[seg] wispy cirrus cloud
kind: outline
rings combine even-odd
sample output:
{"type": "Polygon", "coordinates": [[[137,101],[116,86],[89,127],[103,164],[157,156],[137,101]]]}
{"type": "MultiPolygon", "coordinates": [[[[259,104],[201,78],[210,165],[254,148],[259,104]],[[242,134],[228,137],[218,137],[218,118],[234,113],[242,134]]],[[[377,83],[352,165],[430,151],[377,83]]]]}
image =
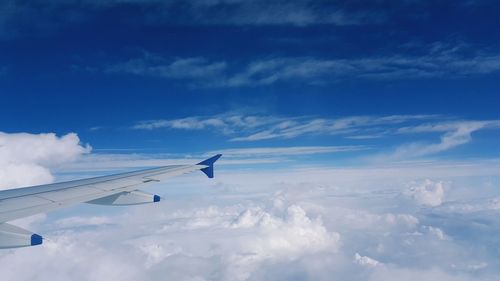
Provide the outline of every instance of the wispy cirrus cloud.
{"type": "Polygon", "coordinates": [[[402,53],[389,56],[375,56],[351,58],[286,57],[274,57],[254,60],[242,65],[228,62],[224,60],[212,60],[202,57],[174,58],[168,58],[145,52],[143,56],[110,65],[104,68],[105,73],[121,73],[145,76],[160,77],[168,79],[190,81],[192,87],[209,88],[223,88],[264,86],[282,82],[297,82],[319,85],[350,79],[392,80],[432,78],[453,78],[492,73],[500,71],[500,57],[498,53],[467,52],[467,46],[463,44],[453,45],[438,42],[433,44],[421,47],[426,51],[422,54],[416,55],[402,53]]]}
{"type": "MultiPolygon", "coordinates": [[[[426,5],[415,5],[416,1],[401,1],[388,4],[375,2],[370,5],[356,5],[349,2],[308,0],[292,1],[277,0],[273,1],[212,0],[208,1],[200,0],[189,1],[173,0],[88,0],[48,1],[36,0],[32,1],[1,1],[0,10],[5,12],[0,14],[0,38],[5,39],[27,35],[36,36],[42,33],[49,33],[61,30],[65,27],[83,25],[96,22],[108,16],[110,11],[120,9],[126,16],[117,21],[118,24],[140,26],[170,26],[174,25],[187,26],[284,26],[300,27],[319,25],[342,26],[357,26],[382,24],[396,20],[401,13],[408,13],[408,7],[426,14],[426,5]]],[[[467,0],[453,1],[462,4],[472,2],[467,0]]],[[[477,6],[488,5],[486,1],[477,6]]],[[[470,8],[464,5],[463,10],[470,8]]]]}
{"type": "Polygon", "coordinates": [[[415,142],[401,145],[392,153],[381,158],[392,158],[397,159],[418,157],[430,155],[449,150],[455,147],[469,143],[472,139],[472,133],[485,129],[496,129],[500,128],[500,120],[488,120],[486,121],[464,121],[446,122],[420,125],[413,127],[404,127],[397,130],[397,133],[405,134],[426,133],[432,133],[437,132],[442,133],[439,142],[435,143],[415,142]]]}
{"type": "Polygon", "coordinates": [[[227,68],[227,62],[212,62],[200,57],[188,58],[180,58],[173,61],[168,60],[159,56],[146,53],[143,58],[132,59],[126,62],[113,65],[107,68],[106,71],[112,73],[121,72],[140,75],[145,75],[156,76],[174,79],[205,79],[209,80],[214,79],[219,79],[227,68]]]}
{"type": "MultiPolygon", "coordinates": [[[[365,9],[351,10],[344,8],[341,3],[323,3],[308,0],[306,1],[296,1],[292,2],[288,1],[234,1],[231,3],[239,2],[239,6],[234,10],[232,14],[227,13],[228,17],[221,16],[215,19],[205,19],[206,22],[215,24],[228,23],[239,25],[290,25],[303,26],[319,24],[325,24],[342,26],[351,25],[376,24],[384,22],[387,18],[386,14],[381,10],[373,10],[365,9]]],[[[225,1],[219,1],[219,4],[224,2],[229,3],[225,1]]]]}
{"type": "MultiPolygon", "coordinates": [[[[385,151],[380,154],[368,157],[375,161],[398,160],[416,158],[437,154],[471,142],[473,133],[482,130],[496,130],[500,128],[500,120],[459,120],[448,117],[436,115],[400,115],[378,116],[353,116],[337,118],[318,118],[307,116],[296,116],[288,118],[282,116],[248,115],[231,113],[210,116],[195,116],[177,119],[141,121],[131,127],[134,129],[145,130],[165,129],[195,131],[209,130],[227,137],[228,142],[254,142],[274,140],[324,136],[331,136],[360,141],[392,137],[391,147],[378,148],[385,151]],[[405,141],[400,143],[395,139],[409,135],[422,136],[420,141],[416,140],[411,142],[405,141]],[[438,141],[433,141],[437,134],[438,141]]],[[[297,153],[336,149],[332,147],[309,147],[302,151],[300,147],[292,147],[275,150],[275,154],[296,152],[297,153]]],[[[258,153],[267,149],[262,147],[256,149],[253,153],[258,153]]],[[[238,149],[230,152],[245,153],[245,150],[238,149]]],[[[251,153],[250,148],[246,152],[251,153]]],[[[271,152],[271,147],[267,153],[271,152]]]]}
{"type": "Polygon", "coordinates": [[[281,116],[259,115],[245,115],[239,114],[227,113],[213,116],[196,116],[177,119],[165,119],[157,120],[141,121],[131,127],[134,129],[149,130],[165,128],[169,129],[192,130],[196,130],[213,129],[218,132],[229,136],[231,141],[254,141],[276,139],[286,139],[314,135],[341,135],[354,138],[358,136],[365,137],[386,134],[389,128],[398,129],[406,124],[410,124],[420,121],[431,120],[437,117],[436,115],[400,115],[378,116],[353,116],[336,118],[332,119],[328,118],[318,118],[305,116],[285,117],[281,116]]]}
{"type": "MultiPolygon", "coordinates": [[[[217,128],[222,128],[227,127],[228,122],[232,123],[237,126],[237,124],[235,119],[222,120],[221,118],[210,118],[202,119],[198,117],[188,117],[186,118],[170,120],[155,120],[141,121],[132,127],[134,129],[139,129],[150,130],[162,128],[182,129],[189,130],[195,130],[204,129],[212,127],[217,128]]],[[[249,126],[251,121],[244,125],[249,126]]],[[[239,117],[236,116],[234,117],[239,118],[239,117]]]]}
{"type": "Polygon", "coordinates": [[[293,1],[259,1],[224,0],[206,1],[200,0],[192,1],[170,0],[165,1],[153,0],[112,0],[98,1],[94,0],[44,1],[35,0],[27,2],[19,1],[1,1],[0,6],[0,38],[5,39],[21,36],[49,33],[63,29],[62,27],[84,25],[97,21],[102,17],[106,17],[108,12],[114,9],[120,8],[128,15],[120,20],[120,24],[128,25],[161,26],[170,25],[211,26],[215,25],[240,26],[289,26],[332,25],[342,26],[372,24],[378,24],[387,20],[387,15],[383,10],[355,9],[349,9],[340,3],[327,3],[313,0],[293,1]]]}
{"type": "Polygon", "coordinates": [[[220,150],[212,151],[206,154],[207,156],[219,153],[223,154],[225,158],[226,157],[232,158],[234,157],[238,158],[245,157],[269,157],[284,156],[307,155],[323,154],[343,152],[347,152],[364,150],[369,148],[365,146],[352,146],[307,146],[285,147],[265,147],[243,148],[226,149],[220,150]]]}

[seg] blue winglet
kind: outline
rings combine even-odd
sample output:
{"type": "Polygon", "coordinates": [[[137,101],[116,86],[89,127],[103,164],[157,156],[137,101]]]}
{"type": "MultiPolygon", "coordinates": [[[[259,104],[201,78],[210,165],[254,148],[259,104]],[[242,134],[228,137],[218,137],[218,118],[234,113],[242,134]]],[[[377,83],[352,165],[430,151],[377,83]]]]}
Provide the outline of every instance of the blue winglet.
{"type": "Polygon", "coordinates": [[[214,176],[214,170],[213,165],[222,155],[223,154],[218,154],[197,164],[198,165],[204,165],[209,166],[200,170],[202,171],[202,172],[206,174],[208,178],[213,178],[214,176]]]}

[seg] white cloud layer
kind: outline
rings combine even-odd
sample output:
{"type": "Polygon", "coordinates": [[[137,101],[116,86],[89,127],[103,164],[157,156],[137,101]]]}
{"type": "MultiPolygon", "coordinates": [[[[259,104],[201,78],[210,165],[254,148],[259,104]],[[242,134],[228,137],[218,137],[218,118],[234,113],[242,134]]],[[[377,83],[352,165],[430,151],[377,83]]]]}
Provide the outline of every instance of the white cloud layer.
{"type": "MultiPolygon", "coordinates": [[[[366,168],[354,173],[348,170],[323,172],[309,169],[275,172],[264,171],[230,172],[221,170],[213,183],[202,176],[191,175],[170,181],[170,189],[156,188],[166,194],[161,204],[122,208],[84,206],[50,215],[43,223],[37,222],[33,225],[49,239],[42,247],[0,252],[0,274],[9,280],[107,280],[111,279],[130,280],[291,280],[331,280],[331,275],[343,280],[447,280],[494,280],[498,270],[493,266],[498,258],[494,251],[484,251],[476,247],[479,242],[490,248],[496,240],[483,241],[481,237],[498,228],[494,224],[490,227],[468,223],[477,218],[478,213],[461,213],[461,221],[454,222],[454,213],[443,207],[472,199],[457,194],[457,190],[467,190],[469,185],[460,182],[463,177],[459,172],[437,173],[454,182],[454,201],[450,203],[442,202],[434,209],[428,204],[419,204],[418,209],[406,202],[407,182],[417,176],[395,167],[383,178],[378,171],[370,172],[366,168]],[[478,231],[476,235],[467,237],[467,231],[478,231]],[[466,231],[456,228],[463,224],[466,231]]],[[[496,216],[480,212],[482,220],[496,222],[496,216]]],[[[423,184],[436,185],[440,181],[430,179],[423,184]]],[[[435,205],[435,201],[423,196],[423,202],[435,205]]],[[[427,166],[421,175],[435,169],[427,166]]]]}
{"type": "MultiPolygon", "coordinates": [[[[496,250],[500,221],[496,213],[500,208],[498,188],[500,175],[500,160],[471,160],[471,162],[410,162],[348,168],[320,167],[305,167],[267,170],[253,169],[236,170],[220,164],[215,180],[210,181],[200,173],[177,178],[152,188],[152,192],[164,195],[160,204],[134,206],[126,208],[84,205],[25,220],[22,226],[48,237],[43,246],[0,252],[0,276],[6,280],[22,281],[55,280],[229,280],[331,280],[332,275],[341,280],[475,280],[486,281],[495,280],[500,272],[498,265],[500,258],[496,250]]],[[[52,161],[39,161],[45,165],[52,165],[52,161]]]]}

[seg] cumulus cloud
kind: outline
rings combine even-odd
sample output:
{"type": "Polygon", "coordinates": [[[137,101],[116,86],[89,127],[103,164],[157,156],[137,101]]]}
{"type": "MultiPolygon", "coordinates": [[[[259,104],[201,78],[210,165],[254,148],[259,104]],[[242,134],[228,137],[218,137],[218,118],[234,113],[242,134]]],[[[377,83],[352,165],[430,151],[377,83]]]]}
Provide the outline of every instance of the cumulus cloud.
{"type": "Polygon", "coordinates": [[[52,182],[53,178],[49,168],[57,166],[74,161],[83,154],[90,152],[90,146],[82,146],[77,135],[72,133],[59,137],[52,133],[46,134],[34,134],[20,133],[10,134],[0,132],[0,189],[47,183],[52,182]]]}
{"type": "Polygon", "coordinates": [[[354,260],[356,263],[362,266],[371,267],[375,267],[379,265],[380,263],[376,260],[366,256],[362,256],[358,253],[355,253],[354,260]]]}
{"type": "Polygon", "coordinates": [[[254,227],[258,227],[257,232],[251,235],[254,237],[247,237],[241,241],[239,247],[241,251],[240,253],[229,255],[228,262],[231,266],[228,273],[234,276],[234,280],[246,280],[250,277],[252,272],[263,262],[267,260],[273,261],[280,260],[294,260],[306,254],[312,254],[324,251],[333,252],[337,249],[340,236],[337,232],[330,233],[323,225],[322,220],[311,220],[300,206],[294,205],[287,208],[284,218],[275,217],[260,210],[247,210],[242,213],[231,226],[234,228],[239,228],[246,229],[254,227]]]}
{"type": "Polygon", "coordinates": [[[435,236],[439,239],[441,240],[445,240],[446,238],[445,234],[440,228],[436,227],[428,226],[427,228],[429,232],[430,233],[435,236]]]}
{"type": "Polygon", "coordinates": [[[0,269],[2,276],[14,276],[15,272],[24,264],[34,262],[43,254],[50,261],[34,266],[35,270],[17,275],[14,280],[43,280],[49,277],[53,280],[63,280],[72,274],[79,273],[75,280],[103,280],[107,278],[126,278],[123,280],[134,280],[173,278],[180,280],[207,279],[210,275],[219,280],[248,280],[261,266],[278,262],[291,262],[304,256],[320,253],[335,253],[338,249],[340,234],[327,230],[320,218],[311,218],[303,208],[298,205],[289,205],[284,212],[276,212],[264,206],[256,207],[232,205],[228,207],[209,206],[198,208],[183,208],[174,212],[164,209],[156,209],[156,215],[164,218],[152,224],[144,219],[144,212],[124,216],[102,217],[72,217],[56,221],[53,226],[55,229],[43,249],[33,249],[29,257],[21,258],[29,252],[15,251],[0,256],[0,260],[7,261],[12,267],[0,269]],[[56,263],[60,267],[55,271],[41,271],[34,275],[36,269],[42,267],[53,268],[56,263]],[[116,222],[120,228],[106,224],[110,219],[116,222]],[[123,272],[116,272],[116,269],[131,267],[123,272]],[[129,217],[126,224],[119,220],[129,217]],[[80,262],[94,258],[94,262],[80,262]],[[121,238],[118,242],[115,238],[118,234],[121,238]],[[128,258],[120,258],[125,252],[128,258]]]}
{"type": "Polygon", "coordinates": [[[426,180],[422,182],[412,185],[409,189],[407,193],[410,197],[414,199],[418,204],[429,206],[438,206],[442,204],[445,192],[444,183],[440,181],[438,182],[434,182],[430,180],[426,180]]]}

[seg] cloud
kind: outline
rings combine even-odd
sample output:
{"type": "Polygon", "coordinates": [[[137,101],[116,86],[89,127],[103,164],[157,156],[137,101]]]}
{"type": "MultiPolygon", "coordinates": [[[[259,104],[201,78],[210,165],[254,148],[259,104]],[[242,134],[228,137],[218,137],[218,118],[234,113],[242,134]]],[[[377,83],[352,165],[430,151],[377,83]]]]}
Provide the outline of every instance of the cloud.
{"type": "Polygon", "coordinates": [[[344,9],[337,3],[318,3],[315,1],[298,1],[294,2],[282,1],[236,1],[195,1],[191,11],[192,14],[200,15],[209,11],[215,14],[210,17],[205,17],[195,16],[195,21],[199,23],[208,24],[257,25],[288,25],[303,26],[320,24],[341,25],[339,26],[349,25],[376,24],[385,20],[384,15],[380,12],[371,11],[365,10],[351,11],[344,9]],[[220,11],[213,11],[217,7],[220,11]]]}
{"type": "Polygon", "coordinates": [[[117,73],[121,72],[139,75],[148,75],[174,79],[186,79],[205,80],[218,79],[222,74],[223,76],[227,66],[225,62],[210,62],[203,58],[183,58],[177,59],[171,62],[161,57],[146,53],[144,58],[134,59],[108,67],[105,71],[109,73],[117,73]]]}
{"type": "Polygon", "coordinates": [[[365,256],[361,256],[360,254],[356,253],[355,252],[354,260],[356,263],[362,266],[371,267],[375,267],[379,265],[380,263],[377,261],[369,257],[365,256]]]}
{"type": "Polygon", "coordinates": [[[406,194],[412,198],[419,204],[430,206],[438,206],[442,204],[445,191],[443,182],[434,182],[430,180],[426,180],[420,183],[417,183],[411,186],[406,194]]]}
{"type": "Polygon", "coordinates": [[[131,128],[149,130],[164,128],[188,130],[197,130],[212,129],[226,135],[233,136],[230,141],[256,141],[261,140],[294,138],[306,135],[346,135],[352,137],[360,134],[364,135],[369,134],[385,134],[388,127],[400,124],[406,124],[417,121],[435,118],[437,116],[431,115],[401,115],[379,116],[353,116],[335,119],[317,118],[302,116],[297,116],[289,118],[276,116],[256,115],[246,115],[235,113],[228,113],[212,116],[197,116],[177,119],[163,120],[154,120],[140,121],[131,128]]]}
{"type": "Polygon", "coordinates": [[[230,256],[228,262],[230,267],[228,274],[234,277],[234,280],[247,280],[251,275],[252,271],[262,263],[267,260],[294,260],[303,255],[313,253],[325,251],[336,251],[340,236],[338,233],[329,233],[320,220],[313,221],[307,217],[306,213],[300,206],[292,205],[286,209],[286,214],[284,219],[279,219],[259,210],[248,210],[242,213],[231,226],[234,228],[240,228],[247,229],[258,225],[259,229],[254,237],[247,237],[239,246],[243,253],[230,256]]]}
{"type": "Polygon", "coordinates": [[[90,153],[91,146],[82,146],[77,135],[72,133],[59,137],[52,133],[44,134],[38,134],[16,133],[12,134],[0,132],[0,189],[48,183],[52,182],[53,178],[49,168],[54,167],[74,161],[83,154],[90,153]]]}
{"type": "Polygon", "coordinates": [[[439,205],[440,210],[449,214],[461,214],[459,215],[468,214],[475,214],[479,213],[495,211],[500,210],[500,197],[496,196],[492,196],[491,198],[487,198],[475,200],[466,200],[454,202],[449,202],[440,206],[439,205]]]}
{"type": "Polygon", "coordinates": [[[483,128],[495,129],[500,128],[500,120],[491,120],[489,121],[453,121],[437,123],[426,124],[422,124],[417,126],[403,127],[398,129],[398,133],[420,133],[439,132],[443,132],[458,131],[465,132],[477,130],[483,128]]]}
{"type": "Polygon", "coordinates": [[[226,122],[218,118],[214,118],[202,119],[195,117],[189,117],[187,118],[178,119],[172,120],[157,120],[141,121],[132,127],[134,129],[141,129],[150,130],[162,128],[182,129],[189,130],[196,130],[208,128],[212,127],[215,128],[226,127],[226,122]]]}
{"type": "MultiPolygon", "coordinates": [[[[288,118],[282,116],[248,115],[230,112],[223,114],[208,116],[197,116],[175,119],[164,119],[140,121],[130,128],[142,130],[168,129],[194,131],[208,130],[227,137],[230,142],[250,142],[318,136],[334,136],[354,140],[367,141],[390,137],[393,145],[390,152],[385,151],[369,156],[365,160],[381,162],[420,158],[448,151],[471,142],[473,133],[482,130],[498,130],[500,126],[500,120],[456,120],[450,117],[435,115],[400,115],[378,116],[352,116],[337,118],[317,118],[309,116],[295,116],[288,118]],[[398,138],[404,138],[404,135],[422,136],[423,141],[406,142],[397,144],[398,138]],[[441,134],[437,142],[428,141],[437,134],[441,134]]],[[[230,155],[245,150],[226,150],[230,155]]],[[[286,151],[277,149],[274,154],[284,153],[286,151]]],[[[288,149],[288,154],[298,147],[288,149]]],[[[255,148],[254,153],[259,153],[262,151],[255,148]]]]}
{"type": "Polygon", "coordinates": [[[262,116],[233,114],[229,113],[210,117],[204,116],[198,116],[168,120],[151,120],[141,121],[132,127],[134,129],[144,129],[149,130],[163,128],[191,130],[211,129],[215,129],[225,134],[231,134],[236,132],[239,130],[249,130],[258,129],[266,126],[275,125],[279,127],[286,127],[295,124],[292,117],[291,119],[269,116],[262,116]]]}
{"type": "Polygon", "coordinates": [[[226,157],[230,158],[237,157],[235,158],[256,157],[265,157],[282,156],[305,155],[320,154],[355,151],[367,149],[367,147],[359,146],[300,146],[298,147],[267,147],[245,148],[226,149],[214,151],[207,153],[206,155],[222,154],[226,157]]]}
{"type": "Polygon", "coordinates": [[[284,57],[265,58],[247,62],[246,65],[232,64],[223,60],[218,61],[200,57],[176,58],[171,59],[145,52],[142,57],[134,58],[127,61],[110,65],[104,68],[105,73],[121,73],[145,76],[161,77],[171,79],[189,81],[191,86],[203,88],[224,88],[265,86],[280,83],[293,83],[298,81],[302,84],[321,85],[350,79],[387,80],[438,78],[455,79],[459,77],[492,73],[500,71],[500,55],[493,53],[463,51],[464,47],[453,47],[440,43],[438,49],[434,43],[429,46],[421,46],[425,51],[423,55],[396,54],[388,56],[378,56],[350,58],[284,57]]]}
{"type": "Polygon", "coordinates": [[[372,24],[378,24],[384,22],[387,17],[381,9],[377,11],[362,9],[348,9],[339,3],[321,3],[312,0],[291,2],[287,1],[266,1],[212,0],[208,1],[202,0],[191,1],[171,0],[162,1],[156,0],[109,0],[99,1],[93,0],[45,1],[35,0],[30,2],[12,1],[1,1],[0,10],[4,11],[0,16],[0,39],[9,39],[25,36],[40,36],[57,33],[69,27],[93,24],[108,16],[110,11],[120,9],[127,15],[118,19],[117,23],[126,26],[170,26],[174,25],[181,26],[218,26],[222,25],[231,26],[290,26],[331,25],[346,26],[372,24]]]}
{"type": "Polygon", "coordinates": [[[59,227],[66,228],[70,227],[89,226],[89,225],[94,226],[98,226],[107,224],[111,224],[113,222],[109,217],[103,216],[94,216],[92,217],[74,217],[64,218],[57,221],[54,223],[59,227]]]}
{"type": "MultiPolygon", "coordinates": [[[[409,269],[387,268],[383,268],[375,271],[373,275],[372,274],[368,280],[373,281],[396,280],[418,281],[419,280],[434,280],[451,281],[455,281],[474,280],[467,277],[462,276],[458,275],[452,275],[447,273],[441,269],[437,268],[433,268],[426,271],[422,271],[409,269]]],[[[483,280],[491,280],[487,278],[483,280]]]]}
{"type": "Polygon", "coordinates": [[[500,126],[500,122],[497,120],[491,120],[487,121],[471,121],[445,122],[434,124],[428,124],[411,127],[405,127],[398,129],[398,133],[408,134],[423,133],[442,132],[439,143],[429,143],[415,142],[399,146],[393,153],[381,157],[381,159],[399,159],[420,157],[430,155],[449,150],[456,147],[469,143],[472,139],[472,133],[484,129],[498,129],[500,126]]]}
{"type": "MultiPolygon", "coordinates": [[[[81,173],[87,173],[91,176],[106,173],[121,172],[126,170],[139,169],[169,165],[182,165],[196,163],[201,161],[213,155],[214,154],[198,154],[194,156],[182,154],[162,154],[140,153],[122,153],[118,154],[102,153],[94,153],[96,154],[85,155],[75,162],[69,163],[63,167],[58,168],[58,172],[66,174],[81,173]]],[[[224,166],[239,165],[255,165],[264,164],[285,163],[290,161],[292,155],[288,155],[282,154],[282,156],[273,156],[269,155],[265,157],[262,155],[259,157],[235,157],[231,158],[225,157],[218,161],[218,165],[224,166]]],[[[68,176],[62,179],[70,179],[68,176]]]]}
{"type": "MultiPolygon", "coordinates": [[[[474,162],[415,162],[357,167],[311,167],[274,169],[220,169],[215,181],[208,181],[202,175],[176,178],[153,188],[155,193],[164,195],[165,200],[158,204],[121,208],[104,207],[91,205],[68,209],[48,215],[44,223],[34,226],[49,239],[40,247],[0,252],[0,275],[10,280],[107,280],[111,279],[130,280],[330,280],[332,275],[343,280],[401,280],[410,278],[428,280],[494,280],[500,271],[493,265],[498,256],[495,239],[485,239],[498,231],[498,217],[488,209],[479,209],[486,203],[459,192],[471,189],[466,179],[471,180],[476,198],[490,197],[497,191],[485,189],[481,179],[499,177],[500,161],[470,160],[474,162]],[[408,187],[421,186],[417,179],[427,177],[431,183],[451,182],[445,198],[454,198],[437,206],[408,204],[406,194],[408,187]],[[447,206],[473,203],[479,206],[474,213],[462,212],[458,218],[447,206]]],[[[413,188],[414,193],[426,194],[423,189],[413,188]]],[[[488,184],[497,187],[498,180],[488,184]]]]}
{"type": "MultiPolygon", "coordinates": [[[[225,208],[213,206],[183,209],[168,213],[161,209],[157,214],[167,224],[147,230],[151,226],[149,221],[145,227],[137,223],[142,220],[144,213],[130,215],[131,220],[117,228],[102,225],[103,218],[99,218],[95,228],[83,228],[77,225],[72,228],[67,228],[75,222],[84,222],[82,217],[68,218],[63,221],[72,221],[69,225],[60,221],[55,221],[56,229],[41,251],[30,252],[32,256],[24,259],[25,264],[35,262],[39,255],[45,255],[46,262],[33,267],[34,270],[16,276],[13,280],[42,280],[51,275],[53,280],[63,280],[69,275],[79,273],[75,280],[102,280],[109,277],[116,278],[124,274],[125,281],[140,277],[153,280],[172,278],[179,280],[191,280],[195,277],[205,280],[208,276],[204,276],[206,266],[213,267],[209,271],[220,280],[246,280],[263,265],[276,262],[298,260],[301,256],[325,252],[336,253],[340,234],[327,230],[319,218],[310,218],[304,209],[297,205],[290,205],[281,213],[265,208],[255,207],[251,208],[233,205],[225,208]],[[60,265],[57,270],[36,275],[32,275],[41,267],[53,268],[56,264],[60,265]],[[125,272],[116,272],[115,268],[131,268],[125,272]],[[120,233],[124,234],[120,242],[113,238],[120,233]],[[119,258],[119,253],[126,254],[127,258],[119,258]],[[199,266],[176,266],[182,264],[199,266]],[[88,258],[96,261],[86,262],[88,258]],[[95,271],[89,269],[96,265],[95,271]],[[115,269],[109,272],[106,268],[115,269]]],[[[22,257],[29,252],[20,251],[0,255],[0,260],[9,259],[9,263],[13,267],[0,269],[2,276],[13,276],[16,269],[21,266],[22,257]]],[[[120,217],[106,218],[104,221],[112,220],[120,223],[120,217]]],[[[95,218],[91,217],[87,221],[92,224],[95,218]]]]}
{"type": "Polygon", "coordinates": [[[426,228],[430,231],[428,232],[434,235],[440,240],[445,240],[446,238],[446,237],[444,233],[440,228],[430,226],[426,228]]]}
{"type": "MultiPolygon", "coordinates": [[[[419,161],[377,164],[365,163],[354,167],[308,166],[265,169],[256,167],[241,169],[221,165],[214,181],[208,181],[201,173],[177,178],[153,187],[151,191],[166,198],[161,203],[124,208],[85,205],[26,220],[21,225],[44,235],[47,239],[41,247],[0,252],[0,275],[9,280],[129,280],[330,280],[332,275],[344,280],[397,280],[412,278],[451,280],[494,280],[500,272],[494,265],[498,257],[494,233],[498,233],[500,222],[494,211],[500,207],[497,190],[500,165],[499,159],[471,160],[465,161],[419,161]],[[417,204],[408,204],[411,199],[417,204]]],[[[11,162],[34,163],[44,168],[62,172],[70,161],[81,166],[75,176],[84,176],[97,166],[115,169],[118,163],[131,167],[168,161],[178,163],[185,160],[163,156],[127,155],[85,155],[90,149],[82,146],[75,134],[59,137],[53,134],[1,134],[0,155],[11,162]]],[[[403,115],[382,117],[346,119],[336,124],[338,128],[382,126],[392,128],[392,134],[444,134],[461,126],[426,118],[409,119],[403,115]]],[[[250,154],[277,156],[327,153],[353,148],[338,146],[303,146],[278,148],[260,147],[227,150],[228,158],[246,157],[250,154]]],[[[240,118],[230,119],[241,128],[259,129],[266,124],[273,126],[263,118],[240,118]]],[[[482,128],[494,128],[494,123],[488,123],[482,128]]],[[[191,123],[188,128],[204,130],[191,123]]],[[[23,180],[24,174],[16,174],[17,180],[23,180]]],[[[205,128],[215,128],[213,124],[204,124],[205,128]]],[[[296,125],[307,121],[297,118],[296,125]]],[[[273,122],[284,122],[276,116],[273,122]]]]}
{"type": "MultiPolygon", "coordinates": [[[[29,2],[15,1],[3,1],[0,5],[0,10],[6,11],[0,15],[0,38],[5,39],[11,39],[20,36],[37,36],[54,33],[72,27],[93,24],[109,16],[109,12],[118,9],[122,10],[126,16],[119,18],[116,23],[125,26],[222,26],[283,26],[300,27],[320,25],[337,26],[356,26],[373,25],[397,22],[401,14],[408,14],[408,10],[418,13],[427,14],[427,5],[415,5],[415,1],[403,1],[392,3],[372,3],[368,5],[361,5],[336,1],[322,1],[310,0],[290,1],[276,0],[278,1],[204,0],[185,1],[177,0],[89,0],[47,1],[34,0],[29,2]]],[[[474,61],[461,67],[475,66],[474,61]]],[[[414,15],[410,15],[405,18],[414,19],[414,15]]]]}
{"type": "Polygon", "coordinates": [[[315,1],[299,1],[295,2],[281,1],[265,1],[213,0],[209,1],[199,0],[186,2],[178,0],[169,0],[165,1],[151,0],[144,1],[136,0],[110,0],[102,1],[90,0],[78,1],[54,1],[47,3],[40,1],[32,1],[28,3],[21,3],[17,1],[9,1],[2,3],[2,7],[5,12],[0,16],[0,31],[7,32],[7,28],[11,27],[16,32],[31,32],[35,30],[48,31],[44,29],[58,30],[57,23],[63,26],[82,24],[94,21],[107,11],[118,8],[128,9],[126,18],[121,20],[121,24],[158,25],[245,25],[255,26],[268,25],[280,25],[303,26],[322,24],[338,25],[342,26],[349,25],[376,24],[385,21],[385,15],[380,11],[359,10],[345,9],[339,3],[319,3],[315,1]],[[28,16],[35,17],[42,27],[28,26],[28,16]]]}

